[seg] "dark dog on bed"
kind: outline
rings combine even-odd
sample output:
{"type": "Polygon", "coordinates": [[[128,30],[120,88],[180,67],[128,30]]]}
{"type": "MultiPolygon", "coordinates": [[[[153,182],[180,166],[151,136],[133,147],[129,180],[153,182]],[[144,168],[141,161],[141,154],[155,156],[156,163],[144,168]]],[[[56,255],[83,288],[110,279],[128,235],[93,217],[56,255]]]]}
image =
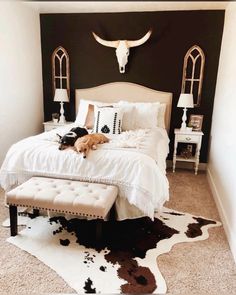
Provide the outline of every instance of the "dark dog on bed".
{"type": "Polygon", "coordinates": [[[88,134],[88,131],[84,128],[78,127],[74,127],[67,133],[63,136],[57,134],[59,137],[59,150],[63,150],[71,146],[74,146],[75,141],[79,138],[88,134]]]}

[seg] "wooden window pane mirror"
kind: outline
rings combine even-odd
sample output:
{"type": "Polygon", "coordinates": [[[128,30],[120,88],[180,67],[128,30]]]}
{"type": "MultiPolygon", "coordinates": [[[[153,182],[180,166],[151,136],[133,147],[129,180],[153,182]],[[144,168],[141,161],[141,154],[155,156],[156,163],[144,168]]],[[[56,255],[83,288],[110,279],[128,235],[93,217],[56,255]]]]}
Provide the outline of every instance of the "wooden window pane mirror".
{"type": "Polygon", "coordinates": [[[199,107],[201,102],[201,96],[203,79],[205,60],[205,56],[203,51],[199,46],[195,45],[194,44],[187,52],[184,58],[183,70],[182,83],[182,87],[181,92],[184,93],[192,93],[194,98],[194,105],[195,107],[199,107]]]}
{"type": "Polygon", "coordinates": [[[56,87],[57,88],[63,88],[68,90],[68,95],[70,98],[70,81],[69,60],[69,56],[67,52],[63,47],[59,46],[54,51],[52,55],[52,80],[53,96],[54,96],[56,87]]]}

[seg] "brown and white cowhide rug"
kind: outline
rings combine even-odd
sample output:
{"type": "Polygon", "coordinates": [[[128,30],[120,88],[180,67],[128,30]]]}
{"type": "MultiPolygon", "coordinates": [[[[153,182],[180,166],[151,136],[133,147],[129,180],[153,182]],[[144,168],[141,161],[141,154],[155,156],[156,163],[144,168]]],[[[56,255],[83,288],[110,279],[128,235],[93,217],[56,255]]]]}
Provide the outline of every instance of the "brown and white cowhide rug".
{"type": "Polygon", "coordinates": [[[172,246],[178,243],[203,240],[208,238],[208,228],[221,225],[219,222],[164,208],[163,212],[155,217],[154,223],[147,218],[125,221],[105,223],[104,234],[106,239],[98,250],[96,246],[94,237],[95,229],[95,222],[76,219],[67,220],[63,217],[39,217],[30,219],[25,229],[20,232],[16,237],[11,237],[6,240],[33,255],[57,272],[77,293],[165,293],[167,289],[166,283],[158,267],[157,260],[158,256],[171,250],[172,246]]]}

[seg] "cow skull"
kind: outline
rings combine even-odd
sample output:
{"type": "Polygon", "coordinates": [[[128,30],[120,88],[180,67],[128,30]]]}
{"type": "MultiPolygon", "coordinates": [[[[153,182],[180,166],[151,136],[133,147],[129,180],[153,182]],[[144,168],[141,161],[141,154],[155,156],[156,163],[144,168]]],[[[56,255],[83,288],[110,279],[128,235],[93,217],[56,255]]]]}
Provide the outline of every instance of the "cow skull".
{"type": "Polygon", "coordinates": [[[108,41],[103,39],[98,36],[93,32],[93,35],[96,41],[101,44],[108,47],[116,48],[116,54],[119,66],[119,70],[121,74],[125,72],[125,67],[128,61],[129,52],[129,48],[138,46],[144,44],[149,38],[152,32],[150,29],[141,39],[135,40],[124,40],[108,41]]]}

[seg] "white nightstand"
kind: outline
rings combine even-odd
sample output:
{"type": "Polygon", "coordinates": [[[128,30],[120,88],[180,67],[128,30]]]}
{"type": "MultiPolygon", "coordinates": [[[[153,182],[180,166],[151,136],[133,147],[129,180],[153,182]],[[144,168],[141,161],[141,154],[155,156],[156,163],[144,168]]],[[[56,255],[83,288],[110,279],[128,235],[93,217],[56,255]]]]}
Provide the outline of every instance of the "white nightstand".
{"type": "Polygon", "coordinates": [[[180,161],[191,162],[195,163],[194,167],[195,169],[195,174],[197,174],[198,170],[199,160],[201,147],[202,137],[204,135],[202,131],[183,131],[179,129],[174,129],[175,137],[174,149],[173,158],[173,172],[175,172],[176,162],[176,161],[180,161]],[[178,143],[192,143],[196,144],[196,150],[195,155],[189,158],[185,158],[177,155],[177,149],[178,143]]]}
{"type": "Polygon", "coordinates": [[[52,121],[48,121],[43,123],[44,127],[44,131],[49,131],[57,128],[62,126],[66,126],[65,125],[73,123],[73,122],[57,123],[56,123],[52,121]]]}

